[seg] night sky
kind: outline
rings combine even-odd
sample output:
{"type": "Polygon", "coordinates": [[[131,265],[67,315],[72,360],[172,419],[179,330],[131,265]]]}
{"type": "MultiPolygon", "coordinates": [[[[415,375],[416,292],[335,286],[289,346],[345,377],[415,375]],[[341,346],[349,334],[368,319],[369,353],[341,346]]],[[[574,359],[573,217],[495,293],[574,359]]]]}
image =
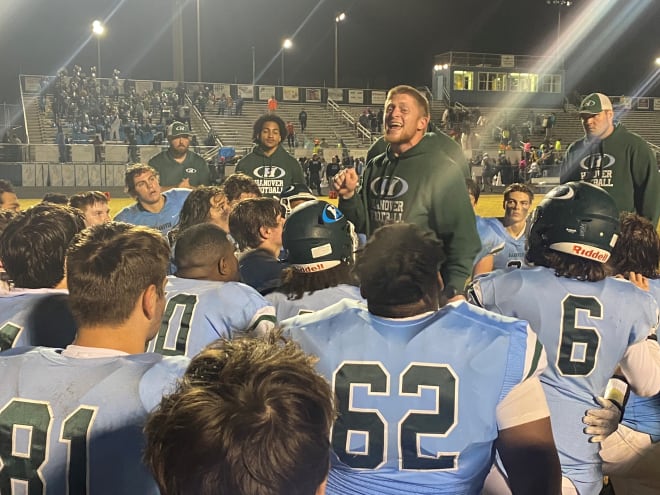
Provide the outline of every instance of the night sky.
{"type": "MultiPolygon", "coordinates": [[[[293,36],[294,47],[285,53],[285,82],[303,85],[332,86],[334,79],[334,17],[343,10],[349,18],[339,26],[339,86],[387,88],[398,83],[431,86],[432,55],[452,50],[510,54],[544,54],[557,39],[558,8],[546,5],[546,0],[323,0],[199,0],[202,14],[202,77],[204,81],[249,83],[252,78],[252,50],[255,46],[258,83],[278,84],[281,68],[279,51],[283,38],[293,36]]],[[[101,43],[102,75],[107,78],[114,67],[120,69],[124,78],[172,80],[171,0],[1,0],[0,5],[0,50],[3,69],[0,73],[0,102],[15,103],[18,99],[18,74],[55,74],[60,67],[78,64],[85,70],[96,64],[97,46],[90,33],[93,19],[106,20],[107,32],[101,43]]],[[[660,55],[660,0],[576,0],[576,5],[561,10],[561,32],[568,37],[571,21],[585,8],[596,17],[598,8],[612,8],[582,41],[568,41],[565,59],[569,73],[568,86],[584,93],[596,90],[612,94],[631,94],[654,69],[653,60],[660,55]]],[[[189,82],[197,79],[195,0],[190,0],[184,7],[184,39],[185,77],[189,82]]],[[[647,95],[660,96],[660,86],[657,82],[643,92],[647,95]]]]}

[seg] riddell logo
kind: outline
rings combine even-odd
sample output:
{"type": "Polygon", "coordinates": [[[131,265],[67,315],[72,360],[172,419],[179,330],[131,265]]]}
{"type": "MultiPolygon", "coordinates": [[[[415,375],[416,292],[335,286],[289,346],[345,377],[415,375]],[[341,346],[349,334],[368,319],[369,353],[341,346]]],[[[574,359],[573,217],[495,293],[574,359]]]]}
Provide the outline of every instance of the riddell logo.
{"type": "Polygon", "coordinates": [[[607,251],[602,250],[598,248],[590,248],[588,249],[583,246],[577,245],[573,245],[572,250],[575,255],[586,258],[595,260],[601,262],[605,262],[609,259],[610,255],[607,251]]]}

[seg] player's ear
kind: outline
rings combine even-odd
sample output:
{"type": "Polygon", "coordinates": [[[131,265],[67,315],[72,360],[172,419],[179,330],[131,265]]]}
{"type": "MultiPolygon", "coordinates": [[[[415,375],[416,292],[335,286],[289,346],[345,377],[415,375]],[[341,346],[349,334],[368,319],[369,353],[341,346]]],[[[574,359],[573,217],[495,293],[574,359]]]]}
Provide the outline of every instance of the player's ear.
{"type": "Polygon", "coordinates": [[[161,296],[158,290],[154,284],[150,284],[145,290],[142,294],[141,298],[142,300],[142,310],[144,315],[146,319],[151,320],[156,318],[160,319],[162,315],[158,314],[158,302],[161,296]]]}

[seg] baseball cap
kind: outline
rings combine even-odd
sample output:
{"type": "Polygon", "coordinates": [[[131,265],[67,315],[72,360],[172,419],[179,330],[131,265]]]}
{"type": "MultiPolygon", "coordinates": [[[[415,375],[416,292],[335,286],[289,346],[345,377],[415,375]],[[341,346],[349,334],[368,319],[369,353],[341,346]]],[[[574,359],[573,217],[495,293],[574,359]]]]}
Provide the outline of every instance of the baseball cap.
{"type": "Polygon", "coordinates": [[[168,137],[174,137],[183,135],[190,136],[191,134],[186,125],[180,122],[174,121],[168,128],[168,137]]]}
{"type": "Polygon", "coordinates": [[[609,98],[605,95],[601,93],[592,93],[583,99],[579,108],[579,114],[589,114],[594,115],[606,110],[613,110],[612,104],[609,98]]]}

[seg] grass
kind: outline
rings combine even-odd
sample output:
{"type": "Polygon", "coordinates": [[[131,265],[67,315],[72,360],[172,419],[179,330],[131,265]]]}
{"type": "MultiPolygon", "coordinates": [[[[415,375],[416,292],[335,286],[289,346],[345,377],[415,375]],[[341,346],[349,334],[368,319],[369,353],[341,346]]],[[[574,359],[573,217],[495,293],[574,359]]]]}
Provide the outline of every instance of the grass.
{"type": "MultiPolygon", "coordinates": [[[[502,198],[502,194],[482,194],[477,205],[476,211],[478,215],[486,217],[494,217],[503,215],[502,198]]],[[[129,198],[115,198],[110,201],[111,216],[113,216],[119,211],[126,206],[133,204],[133,200],[129,198]]],[[[20,198],[21,208],[25,209],[38,203],[42,200],[40,199],[30,199],[20,198]]],[[[320,198],[330,202],[336,204],[336,200],[329,200],[326,196],[320,198]]]]}

